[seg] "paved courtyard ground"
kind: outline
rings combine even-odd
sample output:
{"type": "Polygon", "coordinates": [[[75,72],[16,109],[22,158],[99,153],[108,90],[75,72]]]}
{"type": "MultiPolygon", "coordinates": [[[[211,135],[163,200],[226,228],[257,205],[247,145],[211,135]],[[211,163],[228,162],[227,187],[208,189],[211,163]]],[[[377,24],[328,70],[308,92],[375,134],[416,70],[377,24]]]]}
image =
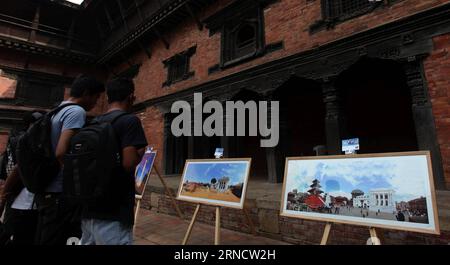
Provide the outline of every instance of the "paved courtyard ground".
{"type": "MultiPolygon", "coordinates": [[[[181,244],[189,224],[189,220],[182,220],[176,216],[172,216],[141,209],[136,225],[134,238],[135,240],[134,245],[177,245],[181,244]]],[[[288,243],[263,237],[238,232],[225,229],[221,229],[221,245],[284,245],[288,243]]],[[[214,226],[196,222],[192,231],[192,232],[188,245],[214,245],[214,226]]]]}

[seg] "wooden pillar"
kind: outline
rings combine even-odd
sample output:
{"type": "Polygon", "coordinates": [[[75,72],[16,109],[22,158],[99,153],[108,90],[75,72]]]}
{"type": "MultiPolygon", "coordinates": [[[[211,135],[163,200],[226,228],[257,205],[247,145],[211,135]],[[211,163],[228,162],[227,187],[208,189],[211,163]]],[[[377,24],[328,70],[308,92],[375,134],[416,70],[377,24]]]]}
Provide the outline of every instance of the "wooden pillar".
{"type": "Polygon", "coordinates": [[[224,148],[224,152],[223,157],[225,158],[229,158],[234,156],[232,155],[234,155],[230,149],[231,149],[231,136],[227,136],[227,128],[226,123],[227,119],[226,108],[226,100],[222,100],[223,110],[223,136],[220,137],[220,139],[221,147],[224,148]]]}
{"type": "Polygon", "coordinates": [[[72,47],[74,36],[75,29],[76,23],[76,16],[74,13],[71,22],[71,24],[67,34],[66,50],[70,50],[72,47]]]}
{"type": "Polygon", "coordinates": [[[163,152],[164,154],[163,165],[163,169],[166,175],[167,174],[172,174],[174,170],[173,165],[173,143],[174,145],[173,137],[171,133],[171,119],[170,114],[165,114],[164,117],[164,148],[163,152]]]}
{"type": "MultiPolygon", "coordinates": [[[[187,146],[188,150],[187,153],[187,158],[190,159],[194,159],[195,157],[195,138],[193,132],[194,134],[194,119],[191,119],[191,136],[188,137],[187,141],[188,141],[187,146]]],[[[193,110],[191,110],[192,112],[193,114],[193,110]]]]}
{"type": "Polygon", "coordinates": [[[323,101],[326,107],[325,124],[326,133],[327,149],[329,155],[334,155],[341,154],[341,144],[342,136],[343,122],[340,103],[339,92],[335,86],[334,79],[328,78],[324,78],[322,83],[323,101]]]}
{"type": "MultiPolygon", "coordinates": [[[[272,147],[264,148],[266,153],[267,167],[267,177],[268,177],[267,181],[271,183],[278,183],[282,181],[282,174],[280,169],[281,167],[280,160],[280,156],[277,154],[279,153],[276,146],[272,147]]],[[[267,115],[267,121],[268,127],[272,127],[271,120],[272,108],[272,104],[268,104],[267,115]]],[[[271,102],[273,99],[273,92],[269,92],[265,97],[264,100],[271,102]]]]}
{"type": "Polygon", "coordinates": [[[438,189],[445,189],[444,172],[443,173],[442,160],[439,145],[437,139],[435,128],[435,123],[428,91],[427,84],[423,70],[423,59],[419,58],[411,57],[403,64],[408,86],[410,90],[412,103],[412,109],[416,132],[418,146],[419,150],[429,150],[431,154],[432,163],[435,186],[438,189]]]}

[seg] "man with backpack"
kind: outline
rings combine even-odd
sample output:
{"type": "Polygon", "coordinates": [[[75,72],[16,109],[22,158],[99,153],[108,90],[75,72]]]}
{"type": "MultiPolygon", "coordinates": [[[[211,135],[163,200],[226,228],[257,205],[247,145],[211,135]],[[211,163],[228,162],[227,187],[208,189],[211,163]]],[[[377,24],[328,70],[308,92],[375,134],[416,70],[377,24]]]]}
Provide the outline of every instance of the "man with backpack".
{"type": "MultiPolygon", "coordinates": [[[[43,113],[36,111],[35,112],[27,113],[24,118],[25,126],[24,130],[20,130],[11,134],[8,140],[6,148],[4,164],[5,166],[2,170],[2,174],[6,176],[5,189],[0,192],[0,213],[6,207],[4,218],[4,229],[0,236],[0,238],[8,239],[8,243],[14,245],[33,245],[37,223],[37,211],[33,206],[34,194],[30,192],[24,187],[17,170],[13,170],[17,162],[15,153],[17,145],[18,139],[25,133],[25,129],[42,117],[43,113]]],[[[6,243],[0,240],[0,245],[6,243]]]]}
{"type": "Polygon", "coordinates": [[[39,245],[65,245],[68,239],[72,237],[81,237],[79,208],[67,201],[63,195],[63,179],[62,172],[64,155],[68,149],[70,140],[75,133],[84,126],[86,118],[86,111],[92,110],[104,89],[104,85],[93,78],[85,75],[80,75],[74,81],[71,87],[69,99],[63,102],[56,108],[30,127],[26,134],[19,140],[17,153],[18,161],[18,169],[21,175],[23,183],[31,192],[35,193],[35,202],[37,206],[39,215],[35,243],[39,245]]]}
{"type": "Polygon", "coordinates": [[[107,84],[108,109],[106,113],[96,118],[91,125],[87,126],[78,132],[71,141],[70,148],[65,160],[67,167],[64,172],[65,187],[70,197],[81,200],[84,204],[82,214],[82,234],[81,245],[130,245],[133,241],[133,235],[135,192],[135,185],[134,172],[141,159],[147,144],[144,131],[139,118],[129,112],[135,100],[133,81],[126,79],[115,79],[107,84]]]}

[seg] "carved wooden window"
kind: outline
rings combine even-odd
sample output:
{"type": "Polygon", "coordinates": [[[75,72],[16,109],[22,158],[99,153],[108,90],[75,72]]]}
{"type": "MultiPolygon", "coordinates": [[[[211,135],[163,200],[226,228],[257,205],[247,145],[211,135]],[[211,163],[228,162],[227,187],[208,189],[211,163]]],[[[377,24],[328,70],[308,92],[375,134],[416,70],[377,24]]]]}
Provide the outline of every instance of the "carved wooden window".
{"type": "Polygon", "coordinates": [[[190,59],[193,54],[195,54],[196,48],[195,46],[191,48],[168,59],[163,62],[167,70],[167,78],[166,82],[164,82],[163,86],[169,86],[174,83],[187,79],[194,75],[194,72],[190,72],[190,59]]]}
{"type": "Polygon", "coordinates": [[[263,45],[259,44],[264,41],[261,40],[261,36],[258,36],[258,22],[255,20],[244,20],[241,24],[234,27],[228,28],[225,33],[224,40],[223,59],[225,64],[228,62],[238,59],[252,56],[256,54],[259,49],[263,45]]]}
{"type": "Polygon", "coordinates": [[[329,29],[334,27],[335,24],[370,12],[378,7],[398,1],[399,0],[391,0],[387,1],[377,0],[321,0],[322,15],[321,19],[313,23],[310,27],[310,32],[313,33],[321,29],[325,28],[329,29]]]}
{"type": "Polygon", "coordinates": [[[255,0],[253,1],[236,1],[211,16],[204,21],[207,27],[210,31],[211,36],[217,33],[221,33],[221,59],[219,64],[210,68],[210,73],[219,69],[238,64],[250,59],[263,55],[267,52],[265,44],[264,23],[264,8],[276,0],[255,0]]]}
{"type": "Polygon", "coordinates": [[[30,106],[53,107],[57,103],[63,100],[64,94],[64,88],[62,84],[36,79],[23,77],[19,79],[16,96],[17,103],[30,106]]]}
{"type": "Polygon", "coordinates": [[[228,21],[223,25],[222,40],[222,47],[221,51],[222,55],[222,66],[226,66],[248,58],[254,57],[256,55],[263,52],[265,40],[264,39],[263,22],[262,9],[257,6],[235,18],[228,21]]]}
{"type": "Polygon", "coordinates": [[[324,17],[328,18],[349,17],[354,16],[368,11],[374,6],[375,1],[363,0],[322,0],[322,8],[324,15],[324,17]]]}

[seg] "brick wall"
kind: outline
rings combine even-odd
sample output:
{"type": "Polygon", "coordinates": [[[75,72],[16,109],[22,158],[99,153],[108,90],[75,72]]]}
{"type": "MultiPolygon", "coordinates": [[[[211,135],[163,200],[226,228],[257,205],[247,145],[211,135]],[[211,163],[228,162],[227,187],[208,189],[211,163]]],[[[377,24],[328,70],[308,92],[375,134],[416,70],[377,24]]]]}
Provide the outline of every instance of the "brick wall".
{"type": "Polygon", "coordinates": [[[155,165],[158,169],[161,174],[163,173],[162,169],[163,163],[163,158],[164,136],[164,120],[162,114],[156,107],[146,108],[146,111],[138,113],[138,116],[141,120],[146,136],[149,145],[154,147],[154,148],[158,153],[155,161],[155,165]]]}
{"type": "Polygon", "coordinates": [[[447,189],[450,189],[450,53],[450,34],[446,34],[444,35],[438,36],[433,39],[434,45],[434,50],[424,63],[425,73],[428,83],[428,87],[431,99],[433,111],[435,119],[436,129],[439,144],[443,162],[443,166],[445,174],[447,189]]]}
{"type": "MultiPolygon", "coordinates": [[[[321,8],[319,0],[281,0],[267,7],[264,13],[265,35],[266,45],[280,41],[284,41],[284,49],[250,61],[232,68],[209,75],[208,68],[220,62],[220,34],[216,34],[210,37],[207,29],[199,31],[194,19],[186,19],[183,23],[172,30],[164,32],[164,37],[170,44],[170,48],[166,49],[162,41],[156,40],[149,45],[152,52],[152,58],[148,58],[143,50],[128,58],[135,63],[143,63],[139,73],[135,78],[138,102],[165,95],[229,75],[260,64],[308,50],[377,26],[388,23],[424,10],[449,2],[448,0],[409,0],[397,1],[393,5],[384,7],[362,16],[341,23],[331,30],[322,30],[310,36],[309,29],[312,24],[321,18],[321,8]],[[191,71],[195,71],[195,76],[188,80],[176,83],[168,88],[163,88],[162,84],[166,81],[167,72],[163,65],[162,61],[171,57],[176,54],[186,50],[196,44],[197,50],[191,59],[191,71]]],[[[230,0],[221,0],[207,8],[199,14],[200,20],[207,18],[231,2],[230,0]]],[[[114,70],[120,72],[129,66],[124,62],[114,70]]]]}
{"type": "MultiPolygon", "coordinates": [[[[247,199],[245,205],[251,219],[256,229],[256,234],[262,236],[284,241],[294,244],[319,244],[321,240],[325,226],[324,222],[313,221],[279,216],[279,201],[273,201],[261,199],[247,199]]],[[[450,192],[438,193],[438,200],[439,216],[441,231],[440,235],[423,234],[385,229],[377,229],[377,235],[383,244],[393,245],[416,244],[433,244],[446,245],[450,244],[450,214],[446,213],[450,211],[450,192]]],[[[366,244],[370,236],[368,227],[339,224],[332,224],[328,244],[362,245],[366,244]]],[[[155,212],[164,214],[177,215],[169,197],[165,195],[163,190],[150,189],[144,195],[141,207],[145,209],[150,209],[155,212]]],[[[250,233],[250,229],[247,221],[242,211],[228,208],[221,208],[221,227],[245,233],[250,233]]],[[[215,207],[203,205],[200,210],[197,216],[197,221],[215,226],[215,207]]],[[[184,215],[186,220],[190,220],[196,208],[195,204],[184,202],[178,202],[180,208],[184,215]]]]}
{"type": "Polygon", "coordinates": [[[2,153],[6,150],[6,146],[8,141],[9,136],[9,132],[3,131],[1,132],[0,133],[0,154],[4,154],[2,153]]]}
{"type": "MultiPolygon", "coordinates": [[[[321,10],[320,1],[302,0],[281,0],[271,5],[264,11],[265,37],[266,44],[283,41],[284,48],[261,57],[228,69],[208,75],[208,68],[219,63],[220,59],[220,33],[210,36],[207,29],[199,31],[196,24],[192,19],[188,19],[171,31],[164,32],[164,37],[170,42],[170,48],[166,49],[162,41],[156,40],[149,45],[153,56],[149,59],[143,51],[137,52],[129,60],[142,64],[139,74],[135,78],[137,102],[159,97],[232,74],[254,66],[318,47],[325,44],[399,19],[448,2],[448,0],[409,0],[397,1],[392,5],[380,8],[372,12],[338,24],[331,30],[321,30],[311,35],[308,30],[312,24],[321,18],[321,10]],[[164,67],[162,61],[171,57],[175,54],[186,50],[194,45],[197,47],[196,52],[191,58],[190,71],[195,71],[195,75],[190,79],[176,83],[168,87],[161,87],[167,78],[167,71],[164,67]]],[[[444,162],[445,173],[448,187],[450,187],[450,147],[448,107],[448,58],[447,54],[448,36],[435,38],[436,50],[426,62],[427,76],[430,82],[430,90],[433,97],[433,109],[435,113],[439,141],[444,162]],[[444,63],[446,67],[436,71],[444,63]]],[[[159,147],[158,163],[161,164],[163,140],[163,121],[154,120],[161,114],[154,114],[157,110],[146,110],[146,116],[150,111],[152,118],[143,119],[143,123],[146,128],[147,136],[159,147]]],[[[207,18],[233,1],[229,0],[220,0],[200,13],[200,20],[207,18]]],[[[126,69],[128,65],[124,63],[116,68],[116,73],[126,69]]]]}
{"type": "Polygon", "coordinates": [[[17,84],[17,80],[12,77],[8,76],[5,76],[1,69],[0,70],[0,99],[10,99],[15,97],[16,88],[17,84]]]}

